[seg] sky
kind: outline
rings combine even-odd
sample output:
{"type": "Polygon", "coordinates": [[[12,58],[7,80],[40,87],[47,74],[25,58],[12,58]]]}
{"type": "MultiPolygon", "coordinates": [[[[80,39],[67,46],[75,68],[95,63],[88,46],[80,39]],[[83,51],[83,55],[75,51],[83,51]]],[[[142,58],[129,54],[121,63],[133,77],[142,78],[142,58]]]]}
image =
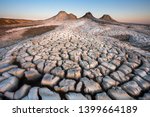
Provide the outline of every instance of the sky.
{"type": "Polygon", "coordinates": [[[104,14],[108,14],[114,18],[114,19],[122,22],[141,23],[146,23],[150,24],[150,0],[0,0],[0,18],[6,18],[25,19],[32,19],[37,20],[46,19],[51,17],[55,15],[60,11],[65,11],[69,13],[72,13],[79,17],[83,16],[86,12],[91,12],[95,17],[99,18],[104,14]]]}

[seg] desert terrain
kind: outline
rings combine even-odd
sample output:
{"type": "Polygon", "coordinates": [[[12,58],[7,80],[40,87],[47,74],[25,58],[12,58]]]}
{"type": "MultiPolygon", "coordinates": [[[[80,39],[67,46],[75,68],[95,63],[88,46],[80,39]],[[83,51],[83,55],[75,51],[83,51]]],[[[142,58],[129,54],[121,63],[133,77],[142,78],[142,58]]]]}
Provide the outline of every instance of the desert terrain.
{"type": "Polygon", "coordinates": [[[105,15],[100,18],[96,18],[89,12],[79,19],[73,14],[69,14],[64,11],[60,11],[57,15],[49,19],[36,21],[24,20],[0,19],[0,63],[0,99],[5,100],[7,99],[12,100],[149,100],[150,98],[150,25],[126,23],[122,23],[117,21],[108,15],[105,15]]]}

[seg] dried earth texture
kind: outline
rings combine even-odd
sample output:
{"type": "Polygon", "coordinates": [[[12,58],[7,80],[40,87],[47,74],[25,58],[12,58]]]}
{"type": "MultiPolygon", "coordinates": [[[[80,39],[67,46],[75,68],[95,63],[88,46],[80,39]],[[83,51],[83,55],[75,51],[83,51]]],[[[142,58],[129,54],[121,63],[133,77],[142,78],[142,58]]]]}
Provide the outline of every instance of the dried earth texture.
{"type": "MultiPolygon", "coordinates": [[[[150,30],[149,26],[135,25],[129,28],[129,25],[122,24],[118,25],[107,24],[102,24],[86,18],[80,18],[82,19],[64,22],[55,29],[36,37],[28,39],[12,46],[12,49],[8,48],[7,53],[2,56],[3,59],[0,62],[0,99],[31,100],[102,100],[135,100],[150,99],[150,53],[142,48],[146,47],[150,49],[150,30]]],[[[1,55],[5,48],[0,49],[1,55]]]]}

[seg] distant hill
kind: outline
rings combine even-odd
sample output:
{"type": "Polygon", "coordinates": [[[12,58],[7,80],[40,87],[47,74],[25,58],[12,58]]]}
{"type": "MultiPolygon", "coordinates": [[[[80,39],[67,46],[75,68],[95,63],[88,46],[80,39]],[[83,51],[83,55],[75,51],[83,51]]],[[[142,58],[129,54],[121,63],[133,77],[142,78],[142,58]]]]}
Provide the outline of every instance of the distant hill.
{"type": "MultiPolygon", "coordinates": [[[[28,26],[32,25],[36,25],[40,24],[44,22],[45,23],[51,21],[61,21],[72,20],[76,20],[78,19],[76,15],[72,14],[73,13],[68,14],[68,13],[64,11],[60,11],[58,14],[48,19],[44,20],[39,20],[35,21],[31,20],[17,19],[1,18],[0,19],[0,26],[9,25],[14,25],[12,24],[17,25],[15,24],[23,26],[24,24],[25,26],[28,25],[26,26],[30,25],[28,26]]],[[[112,17],[108,15],[104,15],[100,18],[97,18],[93,16],[91,12],[87,12],[85,15],[80,18],[79,19],[88,18],[86,19],[91,19],[91,20],[96,22],[99,23],[118,23],[117,21],[112,18],[112,17]]]]}
{"type": "Polygon", "coordinates": [[[57,15],[52,17],[53,18],[46,19],[49,20],[61,21],[68,20],[76,20],[78,18],[73,14],[71,13],[69,14],[64,11],[60,11],[57,15]]]}
{"type": "Polygon", "coordinates": [[[28,23],[32,22],[32,20],[28,20],[20,19],[14,19],[4,18],[0,18],[0,25],[8,25],[17,24],[28,23]]]}
{"type": "Polygon", "coordinates": [[[113,19],[110,15],[105,15],[107,14],[104,15],[99,19],[112,22],[117,22],[117,21],[113,19]]]}
{"type": "Polygon", "coordinates": [[[92,14],[91,12],[87,12],[84,16],[80,17],[82,18],[95,19],[96,19],[92,14]]]}
{"type": "Polygon", "coordinates": [[[80,18],[81,19],[85,19],[83,18],[89,19],[95,22],[100,23],[100,19],[97,18],[93,16],[91,12],[87,12],[85,15],[80,18]]]}

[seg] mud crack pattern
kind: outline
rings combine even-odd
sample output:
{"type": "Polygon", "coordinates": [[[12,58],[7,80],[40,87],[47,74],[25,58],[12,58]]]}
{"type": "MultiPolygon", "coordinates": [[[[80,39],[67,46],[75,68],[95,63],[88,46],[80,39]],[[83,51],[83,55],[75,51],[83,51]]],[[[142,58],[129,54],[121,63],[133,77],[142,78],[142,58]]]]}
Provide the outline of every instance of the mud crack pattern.
{"type": "Polygon", "coordinates": [[[114,44],[110,43],[109,38],[107,41],[102,37],[98,37],[90,36],[86,33],[83,33],[70,28],[65,28],[61,29],[57,29],[51,32],[46,33],[45,35],[39,36],[35,39],[32,39],[18,45],[8,52],[4,59],[0,63],[0,99],[10,99],[37,100],[93,100],[109,100],[114,99],[118,100],[137,99],[150,99],[150,64],[147,58],[138,53],[123,47],[118,46],[114,44]]]}

